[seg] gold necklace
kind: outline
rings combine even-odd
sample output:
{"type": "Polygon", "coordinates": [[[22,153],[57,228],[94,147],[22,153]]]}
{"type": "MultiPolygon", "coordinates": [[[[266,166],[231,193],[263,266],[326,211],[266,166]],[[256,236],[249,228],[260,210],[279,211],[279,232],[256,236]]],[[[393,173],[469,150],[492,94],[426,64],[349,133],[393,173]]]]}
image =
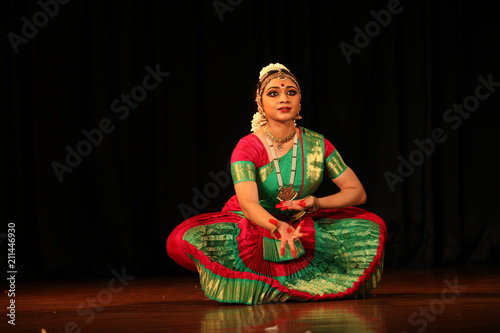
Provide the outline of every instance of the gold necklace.
{"type": "Polygon", "coordinates": [[[267,137],[266,137],[270,148],[274,163],[278,182],[279,188],[279,193],[277,199],[281,201],[285,201],[294,200],[298,194],[293,187],[296,170],[297,158],[297,136],[295,132],[293,138],[294,138],[292,156],[292,165],[291,169],[290,182],[288,187],[284,187],[280,169],[277,156],[273,145],[271,140],[267,137]]]}
{"type": "Polygon", "coordinates": [[[284,144],[291,140],[294,136],[296,132],[295,127],[293,131],[293,132],[284,138],[279,138],[270,133],[268,126],[264,127],[264,133],[266,137],[267,138],[272,141],[277,143],[276,147],[276,151],[277,150],[281,152],[284,148],[284,144]]]}

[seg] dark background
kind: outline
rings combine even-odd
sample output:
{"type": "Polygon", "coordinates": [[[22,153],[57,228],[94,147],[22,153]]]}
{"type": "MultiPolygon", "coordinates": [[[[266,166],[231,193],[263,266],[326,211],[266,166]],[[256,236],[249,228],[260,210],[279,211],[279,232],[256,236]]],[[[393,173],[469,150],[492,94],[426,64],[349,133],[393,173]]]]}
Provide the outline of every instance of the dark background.
{"type": "MultiPolygon", "coordinates": [[[[372,10],[379,14],[391,1],[173,1],[71,1],[51,8],[53,17],[43,16],[40,2],[10,0],[2,4],[1,136],[1,248],[5,254],[7,223],[15,223],[18,278],[43,279],[70,276],[107,276],[113,268],[126,267],[127,273],[143,276],[183,271],[165,254],[165,240],[172,229],[189,215],[220,210],[224,202],[234,193],[226,172],[231,152],[239,138],[249,133],[254,108],[253,91],[261,68],[271,62],[282,62],[298,77],[303,92],[301,125],[326,135],[358,175],[369,193],[365,208],[380,215],[387,222],[389,238],[386,250],[386,267],[433,266],[500,263],[500,227],[496,212],[499,183],[497,158],[500,87],[483,101],[459,124],[442,119],[447,110],[476,94],[480,76],[500,83],[500,21],[493,1],[458,1],[402,0],[386,26],[372,32],[372,38],[347,60],[339,45],[343,42],[355,46],[356,28],[377,27],[372,10]],[[103,134],[77,164],[59,180],[52,166],[55,161],[66,165],[67,145],[75,150],[87,139],[81,131],[97,129],[102,119],[108,119],[114,131],[103,134]],[[139,93],[148,67],[170,73],[162,81],[126,113],[111,106],[116,99],[123,108],[122,94],[139,93]],[[414,141],[430,139],[435,128],[442,129],[447,138],[423,155],[414,141]],[[402,177],[397,165],[411,157],[419,163],[392,188],[386,180],[387,172],[402,177]],[[38,31],[14,48],[9,33],[23,37],[23,25],[38,19],[38,31]]],[[[336,190],[327,181],[319,195],[336,190]]]]}

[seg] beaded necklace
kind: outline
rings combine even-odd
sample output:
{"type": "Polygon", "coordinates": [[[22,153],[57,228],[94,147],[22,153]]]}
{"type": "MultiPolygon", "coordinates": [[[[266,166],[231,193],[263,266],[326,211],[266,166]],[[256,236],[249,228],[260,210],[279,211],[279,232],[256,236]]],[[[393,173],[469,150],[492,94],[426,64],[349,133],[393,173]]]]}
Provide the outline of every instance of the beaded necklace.
{"type": "Polygon", "coordinates": [[[279,193],[277,197],[280,201],[288,201],[293,200],[297,197],[298,193],[294,190],[293,185],[296,171],[297,149],[297,137],[295,129],[293,135],[294,140],[293,142],[292,161],[292,165],[290,179],[290,185],[284,188],[281,172],[276,154],[273,143],[270,138],[266,135],[267,142],[268,142],[273,160],[275,167],[278,180],[279,189],[279,193]]]}

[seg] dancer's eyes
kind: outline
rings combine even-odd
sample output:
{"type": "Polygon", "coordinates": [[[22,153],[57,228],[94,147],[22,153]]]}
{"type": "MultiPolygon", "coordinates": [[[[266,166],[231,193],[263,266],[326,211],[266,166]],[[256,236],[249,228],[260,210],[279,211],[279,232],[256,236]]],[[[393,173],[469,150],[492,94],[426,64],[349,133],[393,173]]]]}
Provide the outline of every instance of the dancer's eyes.
{"type": "MultiPolygon", "coordinates": [[[[267,96],[271,97],[275,97],[279,95],[279,92],[275,90],[272,90],[267,93],[267,96]]],[[[298,92],[294,89],[290,89],[286,91],[286,94],[290,96],[294,96],[297,95],[298,92]]]]}

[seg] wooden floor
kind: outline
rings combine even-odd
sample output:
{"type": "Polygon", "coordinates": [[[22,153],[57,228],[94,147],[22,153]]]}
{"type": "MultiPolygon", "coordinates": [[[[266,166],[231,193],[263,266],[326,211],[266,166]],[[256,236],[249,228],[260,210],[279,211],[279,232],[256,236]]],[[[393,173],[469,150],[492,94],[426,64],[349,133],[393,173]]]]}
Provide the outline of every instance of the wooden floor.
{"type": "MultiPolygon", "coordinates": [[[[16,288],[16,301],[15,326],[8,325],[6,313],[1,315],[0,332],[41,332],[43,328],[47,333],[76,332],[309,332],[499,332],[500,324],[500,267],[474,267],[431,268],[421,269],[386,269],[379,287],[371,297],[361,300],[352,300],[308,303],[296,302],[251,306],[222,304],[205,298],[200,288],[196,274],[148,278],[135,278],[124,271],[116,273],[117,278],[97,280],[81,280],[30,282],[18,282],[16,288]]],[[[5,297],[1,308],[6,312],[5,301],[5,297]]]]}

